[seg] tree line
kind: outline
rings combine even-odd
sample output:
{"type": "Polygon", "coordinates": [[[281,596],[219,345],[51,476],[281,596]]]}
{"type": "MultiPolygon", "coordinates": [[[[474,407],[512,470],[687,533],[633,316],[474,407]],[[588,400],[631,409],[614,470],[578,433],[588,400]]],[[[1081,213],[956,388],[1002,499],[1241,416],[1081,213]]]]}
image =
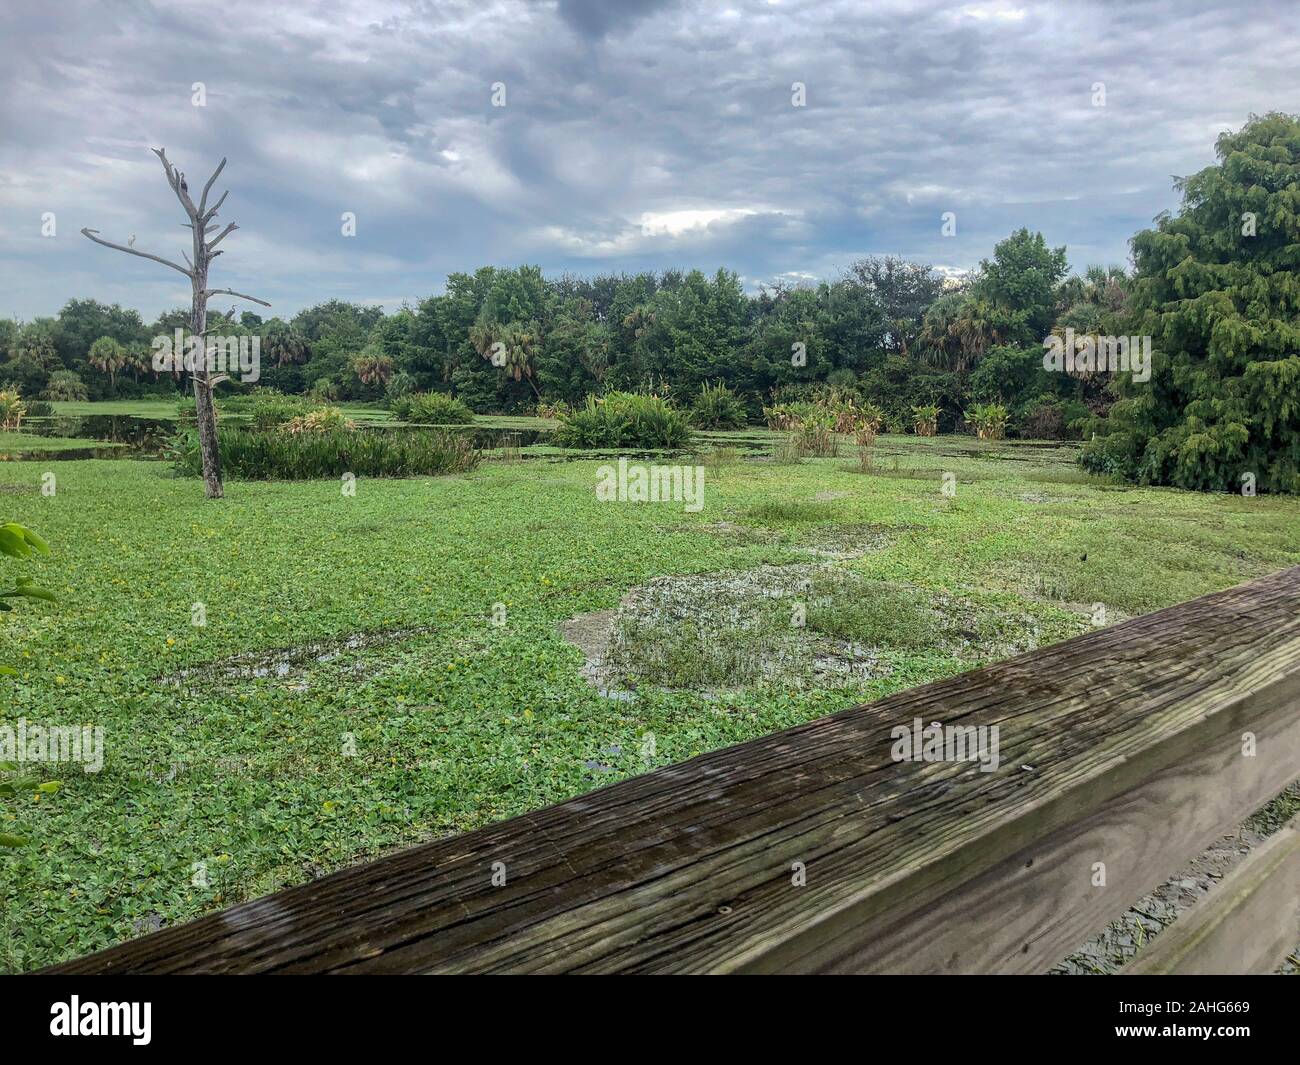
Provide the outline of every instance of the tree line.
{"type": "MultiPolygon", "coordinates": [[[[829,388],[857,393],[883,411],[887,430],[904,431],[916,406],[939,407],[938,431],[959,429],[973,404],[1002,404],[1012,436],[1087,439],[1085,465],[1132,480],[1200,489],[1300,491],[1300,118],[1271,112],[1217,138],[1217,162],[1175,183],[1183,204],[1132,238],[1132,268],[1095,266],[1071,275],[1064,247],[1050,247],[1042,235],[1022,228],[1001,241],[968,277],[946,279],[927,265],[890,256],[861,258],[835,279],[745,292],[735,272],[696,270],[548,277],[535,265],[450,274],[443,292],[387,315],[382,308],[331,300],[303,310],[287,321],[245,312],[223,329],[261,337],[261,385],[331,401],[389,401],[423,392],[450,393],[479,413],[547,412],[613,391],[650,391],[685,405],[713,382],[739,393],[755,421],[764,405],[807,398],[829,388]],[[1154,342],[1151,376],[1145,380],[1082,362],[1058,373],[1044,366],[1044,344],[1052,337],[1138,336],[1154,342]]],[[[19,386],[25,395],[61,399],[170,394],[187,385],[182,371],[156,376],[151,367],[149,339],[188,326],[189,309],[176,309],[147,324],[135,310],[74,298],[54,317],[0,322],[0,388],[19,386]]]]}
{"type": "MultiPolygon", "coordinates": [[[[449,275],[444,292],[387,315],[381,308],[331,299],[284,320],[246,312],[221,327],[226,334],[260,337],[260,386],[336,401],[387,401],[422,390],[452,393],[479,413],[512,413],[580,404],[586,396],[615,390],[660,392],[685,404],[708,383],[723,382],[745,399],[755,418],[765,402],[798,398],[826,386],[863,391],[901,427],[919,403],[941,407],[941,428],[952,429],[971,402],[1003,402],[1011,409],[1013,430],[1039,436],[1079,435],[1081,419],[1106,408],[1105,382],[1043,371],[1042,338],[1056,325],[1105,330],[1124,310],[1131,279],[1117,266],[1068,277],[1065,248],[1049,248],[1041,234],[1020,230],[1001,242],[971,278],[946,279],[924,264],[891,257],[861,258],[834,280],[767,287],[748,295],[734,272],[677,271],[548,277],[538,267],[492,268],[449,275]]],[[[151,338],[188,329],[189,309],[180,307],[147,324],[135,310],[74,298],[55,317],[0,324],[0,383],[46,399],[101,399],[173,394],[187,387],[183,370],[159,373],[152,369],[151,338]]]]}

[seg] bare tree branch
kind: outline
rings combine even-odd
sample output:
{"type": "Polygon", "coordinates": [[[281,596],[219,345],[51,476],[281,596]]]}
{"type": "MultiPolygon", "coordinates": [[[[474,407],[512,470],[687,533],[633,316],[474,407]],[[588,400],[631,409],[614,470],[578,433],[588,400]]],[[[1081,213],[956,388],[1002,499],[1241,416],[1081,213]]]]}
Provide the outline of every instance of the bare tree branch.
{"type": "Polygon", "coordinates": [[[126,246],[107,241],[96,235],[99,231],[83,227],[81,233],[88,238],[97,243],[110,248],[155,261],[172,268],[193,279],[193,273],[175,262],[126,246]]]}
{"type": "Polygon", "coordinates": [[[182,205],[192,220],[197,218],[198,211],[189,194],[184,174],[168,161],[165,155],[165,149],[152,149],[156,155],[160,158],[167,174],[169,182],[182,205]]]}
{"type": "Polygon", "coordinates": [[[175,171],[173,166],[167,159],[165,155],[165,149],[151,149],[160,159],[164,168],[169,184],[175,192],[177,187],[177,183],[175,179],[175,171]]]}
{"type": "Polygon", "coordinates": [[[218,294],[227,294],[259,304],[263,306],[270,307],[271,303],[246,294],[239,293],[229,288],[221,288],[219,289],[206,289],[203,296],[210,296],[218,294]]]}
{"type": "Polygon", "coordinates": [[[224,156],[207,182],[203,190],[198,211],[201,216],[206,210],[207,199],[210,189],[226,165],[227,160],[224,156]]]}
{"type": "Polygon", "coordinates": [[[203,221],[206,222],[215,217],[219,209],[229,194],[229,190],[226,190],[221,196],[211,209],[204,214],[203,221]]]}
{"type": "Polygon", "coordinates": [[[182,251],[182,254],[187,264],[190,268],[191,274],[194,268],[189,256],[186,252],[182,251]]]}
{"type": "Polygon", "coordinates": [[[234,222],[228,224],[222,232],[207,245],[209,253],[230,233],[239,228],[234,222]]]}

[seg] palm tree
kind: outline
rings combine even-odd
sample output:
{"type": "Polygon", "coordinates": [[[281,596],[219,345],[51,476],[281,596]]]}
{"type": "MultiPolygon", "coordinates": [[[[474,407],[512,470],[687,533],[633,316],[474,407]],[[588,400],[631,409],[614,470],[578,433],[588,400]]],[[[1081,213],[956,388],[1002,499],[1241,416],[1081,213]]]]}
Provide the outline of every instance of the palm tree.
{"type": "Polygon", "coordinates": [[[1003,328],[995,309],[986,299],[975,297],[965,301],[957,315],[949,326],[949,332],[960,343],[960,355],[957,368],[959,372],[963,372],[981,358],[990,347],[1002,342],[1003,328]]]}
{"type": "Polygon", "coordinates": [[[92,343],[88,353],[87,360],[90,366],[110,376],[110,391],[116,395],[115,374],[126,362],[126,355],[120,344],[114,338],[103,336],[92,343]]]}
{"type": "Polygon", "coordinates": [[[964,366],[964,358],[961,346],[952,328],[970,297],[965,293],[952,292],[939,297],[924,313],[921,330],[918,336],[918,354],[923,361],[949,371],[954,371],[964,366]]]}
{"type": "Polygon", "coordinates": [[[541,396],[534,379],[534,362],[540,342],[540,330],[536,322],[513,322],[506,325],[491,323],[477,323],[468,331],[471,342],[480,356],[502,369],[516,382],[526,379],[540,400],[541,396]]]}
{"type": "Polygon", "coordinates": [[[353,369],[362,383],[369,385],[378,384],[386,385],[394,373],[394,363],[391,357],[364,352],[353,360],[353,369]]]}
{"type": "Polygon", "coordinates": [[[309,348],[305,339],[292,327],[281,323],[270,328],[262,335],[268,356],[274,358],[277,366],[282,366],[288,363],[297,363],[306,361],[309,355],[309,348]]]}

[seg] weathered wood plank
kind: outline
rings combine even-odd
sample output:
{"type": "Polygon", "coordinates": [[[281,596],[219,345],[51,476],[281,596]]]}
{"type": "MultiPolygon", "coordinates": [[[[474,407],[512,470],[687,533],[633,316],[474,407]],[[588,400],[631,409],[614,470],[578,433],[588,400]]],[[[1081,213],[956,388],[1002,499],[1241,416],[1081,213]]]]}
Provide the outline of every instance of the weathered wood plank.
{"type": "MultiPolygon", "coordinates": [[[[1165,861],[1206,834],[1235,825],[1240,806],[1278,777],[1300,775],[1289,722],[1300,709],[1300,566],[1247,584],[621,783],[507,822],[416,848],[69,963],[62,972],[189,972],[724,971],[869,967],[872,945],[928,903],[974,883],[982,901],[981,922],[1011,921],[1025,893],[995,891],[997,870],[1046,840],[1061,863],[1072,825],[1103,834],[1118,809],[1133,815],[1116,834],[1142,840],[1151,861],[1165,861]],[[986,774],[973,763],[894,761],[891,730],[915,719],[1000,728],[1000,769],[986,774]],[[1179,780],[1205,757],[1231,778],[1221,826],[1174,822],[1179,845],[1162,851],[1151,840],[1189,785],[1169,786],[1162,800],[1130,795],[1164,774],[1179,780]],[[1244,731],[1255,731],[1269,756],[1240,757],[1244,731]],[[806,887],[791,884],[795,862],[807,868],[806,887]],[[505,865],[506,885],[492,887],[492,866],[505,865]]],[[[1113,891],[1105,908],[1127,906],[1149,883],[1122,899],[1113,891]]],[[[1173,868],[1144,870],[1153,884],[1173,868]]]]}
{"type": "MultiPolygon", "coordinates": [[[[1300,714],[1287,707],[1257,725],[1258,751],[1254,760],[1242,757],[1239,746],[1217,743],[1195,758],[1171,766],[1109,802],[1094,813],[1047,836],[938,899],[916,898],[917,909],[888,928],[863,937],[860,949],[827,960],[820,968],[840,972],[909,973],[1043,973],[1223,834],[1225,825],[1237,825],[1300,774],[1300,714]]],[[[1283,910],[1272,916],[1275,928],[1286,925],[1283,910]]]]}
{"type": "Polygon", "coordinates": [[[1294,819],[1257,847],[1218,884],[1212,892],[1166,929],[1121,972],[1125,974],[1245,974],[1274,972],[1300,939],[1300,818],[1294,819]]]}

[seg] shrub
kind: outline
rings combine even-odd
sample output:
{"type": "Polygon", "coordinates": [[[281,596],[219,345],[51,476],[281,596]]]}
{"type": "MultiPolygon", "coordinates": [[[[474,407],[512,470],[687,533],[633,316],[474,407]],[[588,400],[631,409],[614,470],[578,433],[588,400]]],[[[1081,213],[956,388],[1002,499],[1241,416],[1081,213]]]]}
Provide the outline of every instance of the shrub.
{"type": "Polygon", "coordinates": [[[976,428],[979,439],[988,440],[1000,440],[1004,438],[1009,415],[1007,408],[1001,404],[995,403],[975,404],[965,415],[966,420],[976,428]]]}
{"type": "Polygon", "coordinates": [[[941,411],[940,407],[933,405],[914,406],[912,410],[914,428],[917,436],[932,437],[937,435],[938,421],[941,411]]]}
{"type": "MultiPolygon", "coordinates": [[[[340,477],[343,473],[374,477],[396,477],[445,474],[469,471],[477,466],[481,457],[467,434],[444,430],[412,431],[329,429],[319,432],[274,432],[240,428],[223,430],[217,435],[222,470],[230,477],[251,480],[298,480],[340,477]]],[[[197,431],[184,429],[174,443],[175,466],[181,473],[197,477],[202,472],[197,431]]]]}
{"type": "Polygon", "coordinates": [[[718,430],[738,429],[744,426],[747,420],[744,402],[724,383],[719,382],[715,385],[703,384],[692,404],[690,414],[692,423],[699,428],[718,430]]]}
{"type": "Polygon", "coordinates": [[[1017,428],[1021,436],[1036,439],[1080,439],[1086,426],[1094,417],[1086,405],[1076,400],[1063,400],[1053,395],[1042,395],[1024,404],[1017,428]]]}
{"type": "Polygon", "coordinates": [[[874,404],[869,402],[864,404],[857,410],[855,420],[852,427],[857,443],[860,447],[871,447],[885,419],[883,411],[874,404]]]}
{"type": "Polygon", "coordinates": [[[571,413],[573,408],[569,403],[562,399],[553,403],[545,401],[538,401],[534,413],[536,417],[550,419],[558,419],[571,413]]]}
{"type": "Polygon", "coordinates": [[[613,392],[599,399],[589,396],[583,407],[561,418],[561,423],[555,434],[556,442],[562,446],[588,449],[632,447],[646,449],[674,449],[684,447],[690,439],[690,429],[684,416],[662,397],[622,392],[613,392]]]}
{"type": "Polygon", "coordinates": [[[222,396],[219,401],[219,405],[223,411],[234,413],[250,413],[255,406],[264,401],[285,399],[285,395],[283,391],[277,388],[258,385],[244,391],[222,396]]]}
{"type": "Polygon", "coordinates": [[[854,432],[859,411],[859,398],[855,391],[832,387],[819,399],[819,405],[832,414],[834,423],[834,431],[842,433],[854,432]]]}
{"type": "Polygon", "coordinates": [[[308,402],[313,406],[330,404],[338,401],[342,394],[342,389],[338,381],[331,377],[327,376],[319,379],[313,384],[307,395],[308,402]]]}
{"type": "Polygon", "coordinates": [[[88,390],[86,385],[78,374],[69,370],[58,370],[51,374],[42,395],[46,399],[52,401],[86,401],[88,397],[88,390]]]}
{"type": "Polygon", "coordinates": [[[831,457],[837,453],[835,434],[837,415],[829,410],[822,409],[804,418],[795,435],[797,446],[803,455],[815,457],[831,457]]]}
{"type": "Polygon", "coordinates": [[[786,431],[798,428],[806,417],[813,415],[819,410],[815,403],[808,401],[794,401],[763,408],[763,414],[769,428],[778,431],[786,431]]]}
{"type": "Polygon", "coordinates": [[[395,401],[411,395],[417,390],[414,377],[403,371],[398,371],[389,378],[384,388],[385,400],[390,406],[395,401]]]}
{"type": "Polygon", "coordinates": [[[400,420],[414,424],[435,425],[470,424],[474,419],[474,414],[462,401],[445,393],[435,392],[425,392],[397,398],[390,406],[391,413],[400,420]]]}
{"type": "Polygon", "coordinates": [[[252,427],[261,430],[273,429],[310,413],[314,406],[306,397],[296,396],[288,396],[269,390],[248,398],[244,408],[250,416],[252,427]]]}
{"type": "Polygon", "coordinates": [[[301,433],[318,433],[339,430],[351,430],[357,428],[355,423],[348,419],[340,409],[335,407],[326,407],[311,411],[305,415],[295,417],[284,423],[278,428],[282,431],[294,434],[301,433]]]}
{"type": "Polygon", "coordinates": [[[0,390],[0,429],[7,430],[17,430],[20,426],[22,418],[27,414],[27,408],[21,398],[19,389],[15,386],[7,390],[0,390]]]}

